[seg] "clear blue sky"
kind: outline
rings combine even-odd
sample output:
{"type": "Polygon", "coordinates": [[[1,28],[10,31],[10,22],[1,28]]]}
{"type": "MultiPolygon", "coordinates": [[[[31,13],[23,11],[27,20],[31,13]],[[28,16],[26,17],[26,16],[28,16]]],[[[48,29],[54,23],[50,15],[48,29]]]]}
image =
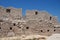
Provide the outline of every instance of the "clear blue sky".
{"type": "Polygon", "coordinates": [[[35,9],[40,11],[41,10],[45,10],[49,12],[51,14],[55,16],[58,16],[60,22],[60,0],[0,0],[0,5],[6,7],[7,7],[11,6],[17,8],[22,8],[23,10],[23,15],[24,15],[26,10],[28,9],[33,10],[35,9]]]}

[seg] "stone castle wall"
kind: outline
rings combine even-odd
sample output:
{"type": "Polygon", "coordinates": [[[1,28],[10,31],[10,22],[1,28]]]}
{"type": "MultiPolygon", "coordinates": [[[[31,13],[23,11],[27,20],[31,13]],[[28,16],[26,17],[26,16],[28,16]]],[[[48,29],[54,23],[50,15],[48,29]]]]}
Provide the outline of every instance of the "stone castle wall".
{"type": "Polygon", "coordinates": [[[22,14],[22,9],[20,9],[22,8],[18,9],[11,7],[6,8],[0,7],[0,17],[5,18],[16,19],[21,18],[22,14]]]}
{"type": "Polygon", "coordinates": [[[10,7],[8,8],[4,8],[0,7],[0,37],[4,37],[15,36],[28,35],[35,35],[33,34],[38,35],[44,35],[49,36],[55,33],[60,33],[60,25],[57,20],[56,17],[49,14],[47,12],[41,11],[31,10],[33,11],[27,10],[26,13],[26,17],[23,18],[22,13],[22,9],[18,9],[10,7]],[[8,11],[5,10],[9,9],[8,10],[8,11]],[[7,21],[6,19],[7,17],[7,21]],[[3,19],[4,19],[4,20],[3,21],[3,19]]]}

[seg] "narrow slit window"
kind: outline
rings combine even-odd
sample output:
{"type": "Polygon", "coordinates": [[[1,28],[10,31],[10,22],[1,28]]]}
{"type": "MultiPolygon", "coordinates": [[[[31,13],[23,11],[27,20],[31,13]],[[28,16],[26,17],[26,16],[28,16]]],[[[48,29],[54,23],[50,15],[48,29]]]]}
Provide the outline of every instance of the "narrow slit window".
{"type": "Polygon", "coordinates": [[[46,31],[49,32],[49,30],[46,31]]]}
{"type": "Polygon", "coordinates": [[[43,32],[43,30],[39,30],[42,32],[43,32]]]}
{"type": "Polygon", "coordinates": [[[10,9],[6,9],[6,12],[9,13],[10,13],[10,9]]]}
{"type": "Polygon", "coordinates": [[[0,28],[1,30],[1,26],[0,28]]]}
{"type": "Polygon", "coordinates": [[[50,17],[50,21],[52,19],[51,15],[50,17]]]}
{"type": "Polygon", "coordinates": [[[10,27],[10,30],[12,30],[12,27],[10,27]]]}
{"type": "Polygon", "coordinates": [[[39,13],[36,11],[35,14],[36,15],[39,13]]]}
{"type": "Polygon", "coordinates": [[[17,26],[15,25],[17,24],[13,23],[14,26],[17,26]]]}
{"type": "Polygon", "coordinates": [[[54,28],[54,33],[56,31],[54,28]]]}
{"type": "Polygon", "coordinates": [[[26,29],[29,29],[29,27],[26,27],[26,29]]]}

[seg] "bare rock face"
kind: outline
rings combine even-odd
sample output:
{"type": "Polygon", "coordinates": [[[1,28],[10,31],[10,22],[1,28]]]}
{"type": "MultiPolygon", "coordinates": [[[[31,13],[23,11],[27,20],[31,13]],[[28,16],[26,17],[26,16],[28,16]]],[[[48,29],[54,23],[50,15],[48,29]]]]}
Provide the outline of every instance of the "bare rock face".
{"type": "Polygon", "coordinates": [[[32,10],[28,10],[26,11],[26,15],[24,16],[22,16],[22,9],[18,9],[11,7],[6,8],[0,7],[0,37],[10,37],[15,36],[28,35],[38,35],[51,36],[51,35],[56,33],[60,33],[60,22],[59,24],[56,17],[51,15],[47,12],[43,11],[32,10]]]}

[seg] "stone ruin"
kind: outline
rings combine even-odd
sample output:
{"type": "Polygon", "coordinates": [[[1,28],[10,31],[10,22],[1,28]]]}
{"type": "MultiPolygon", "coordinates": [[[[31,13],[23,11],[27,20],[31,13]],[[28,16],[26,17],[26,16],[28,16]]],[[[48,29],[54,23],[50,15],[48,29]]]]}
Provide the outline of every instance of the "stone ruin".
{"type": "Polygon", "coordinates": [[[49,36],[56,33],[60,33],[60,23],[58,21],[56,16],[53,16],[47,12],[43,11],[33,10],[28,10],[26,11],[26,15],[24,16],[22,16],[22,8],[18,8],[17,10],[17,8],[9,7],[8,8],[0,7],[0,37],[10,37],[15,36],[28,35],[42,35],[49,36]]]}

